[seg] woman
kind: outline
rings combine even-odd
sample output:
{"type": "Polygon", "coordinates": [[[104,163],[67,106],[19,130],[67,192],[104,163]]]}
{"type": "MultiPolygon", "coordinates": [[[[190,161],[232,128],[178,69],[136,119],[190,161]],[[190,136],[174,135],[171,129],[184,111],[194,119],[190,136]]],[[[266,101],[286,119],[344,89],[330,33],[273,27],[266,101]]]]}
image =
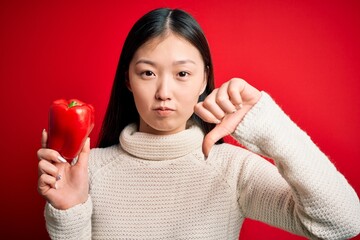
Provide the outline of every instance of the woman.
{"type": "Polygon", "coordinates": [[[214,90],[213,68],[208,44],[200,27],[190,15],[180,10],[157,9],[143,16],[133,27],[124,43],[99,141],[99,148],[90,150],[88,140],[73,167],[61,161],[61,156],[56,151],[46,148],[46,131],[42,138],[43,148],[38,151],[40,173],[38,187],[40,193],[47,200],[45,215],[49,235],[55,239],[237,239],[243,221],[247,217],[259,220],[302,236],[315,239],[341,239],[353,237],[360,232],[360,209],[358,197],[346,180],[304,132],[287,117],[266,92],[259,91],[242,79],[234,78],[214,90]],[[223,143],[222,137],[230,134],[253,152],[223,143]],[[275,167],[255,153],[271,157],[275,162],[275,167]]]}

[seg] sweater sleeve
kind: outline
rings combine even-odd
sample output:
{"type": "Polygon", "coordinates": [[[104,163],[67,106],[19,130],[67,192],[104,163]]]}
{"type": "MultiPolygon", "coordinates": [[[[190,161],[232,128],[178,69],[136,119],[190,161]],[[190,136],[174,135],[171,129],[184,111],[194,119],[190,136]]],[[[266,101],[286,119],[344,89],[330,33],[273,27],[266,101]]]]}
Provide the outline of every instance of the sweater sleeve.
{"type": "Polygon", "coordinates": [[[313,239],[346,239],[357,235],[360,230],[360,206],[357,194],[344,177],[312,141],[309,136],[296,125],[280,108],[267,93],[262,92],[262,96],[258,103],[248,112],[233,134],[236,139],[250,150],[274,160],[277,169],[267,162],[257,156],[250,156],[245,160],[241,186],[243,193],[240,193],[239,202],[240,206],[247,217],[259,220],[313,239]]]}
{"type": "Polygon", "coordinates": [[[51,239],[61,239],[65,240],[78,239],[91,239],[91,225],[92,205],[92,201],[90,195],[85,203],[77,205],[69,209],[65,210],[59,210],[53,207],[50,203],[46,203],[45,210],[45,214],[46,224],[47,230],[51,239]]]}

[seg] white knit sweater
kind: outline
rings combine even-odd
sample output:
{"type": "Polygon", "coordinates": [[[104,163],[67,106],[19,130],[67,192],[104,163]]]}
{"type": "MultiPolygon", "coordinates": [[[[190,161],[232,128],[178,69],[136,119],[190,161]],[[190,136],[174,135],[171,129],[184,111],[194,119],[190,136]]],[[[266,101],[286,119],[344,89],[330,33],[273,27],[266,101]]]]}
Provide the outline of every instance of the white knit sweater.
{"type": "Polygon", "coordinates": [[[102,149],[92,149],[89,162],[90,191],[88,200],[84,203],[67,210],[59,210],[47,204],[45,210],[47,229],[52,239],[230,239],[238,239],[240,229],[245,217],[253,218],[312,239],[345,239],[360,233],[360,204],[356,193],[328,159],[314,144],[308,136],[291,121],[264,91],[260,100],[247,114],[233,135],[242,144],[252,151],[274,159],[276,167],[256,154],[244,149],[227,144],[221,144],[213,147],[207,159],[203,155],[201,149],[203,134],[198,127],[193,126],[182,132],[173,135],[159,136],[136,132],[136,125],[130,125],[124,129],[120,137],[120,144],[102,149]]]}

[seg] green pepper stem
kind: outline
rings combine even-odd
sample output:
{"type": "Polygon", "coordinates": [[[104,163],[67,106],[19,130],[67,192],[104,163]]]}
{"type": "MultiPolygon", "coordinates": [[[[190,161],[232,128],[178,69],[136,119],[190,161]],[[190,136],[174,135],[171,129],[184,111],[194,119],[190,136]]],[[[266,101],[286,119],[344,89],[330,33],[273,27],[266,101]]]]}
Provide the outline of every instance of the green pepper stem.
{"type": "Polygon", "coordinates": [[[68,108],[73,108],[71,107],[77,106],[77,102],[76,101],[72,101],[68,104],[68,108]]]}

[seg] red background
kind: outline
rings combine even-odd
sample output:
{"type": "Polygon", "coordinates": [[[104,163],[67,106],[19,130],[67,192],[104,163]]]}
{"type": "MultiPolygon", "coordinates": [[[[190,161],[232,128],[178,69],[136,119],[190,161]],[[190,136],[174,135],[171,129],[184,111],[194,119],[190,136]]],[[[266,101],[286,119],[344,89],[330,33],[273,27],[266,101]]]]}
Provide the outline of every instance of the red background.
{"type": "MultiPolygon", "coordinates": [[[[1,199],[1,215],[0,235],[13,239],[47,239],[43,215],[44,200],[37,193],[37,163],[36,152],[40,145],[41,130],[47,127],[47,112],[52,99],[75,97],[93,104],[96,109],[96,126],[91,136],[94,147],[105,110],[122,45],[127,33],[134,22],[146,12],[154,8],[163,6],[183,8],[195,16],[202,26],[208,38],[214,59],[216,81],[217,85],[233,77],[242,77],[258,88],[271,94],[274,98],[298,125],[306,131],[346,177],[355,190],[360,194],[359,162],[360,150],[358,137],[360,132],[360,80],[360,5],[358,1],[322,1],[306,0],[302,1],[280,0],[217,1],[167,0],[133,1],[126,3],[119,1],[103,1],[97,4],[86,1],[20,1],[1,0],[0,5],[0,113],[2,170],[0,175],[1,199]]],[[[303,239],[247,219],[241,233],[241,239],[303,239]]]]}

